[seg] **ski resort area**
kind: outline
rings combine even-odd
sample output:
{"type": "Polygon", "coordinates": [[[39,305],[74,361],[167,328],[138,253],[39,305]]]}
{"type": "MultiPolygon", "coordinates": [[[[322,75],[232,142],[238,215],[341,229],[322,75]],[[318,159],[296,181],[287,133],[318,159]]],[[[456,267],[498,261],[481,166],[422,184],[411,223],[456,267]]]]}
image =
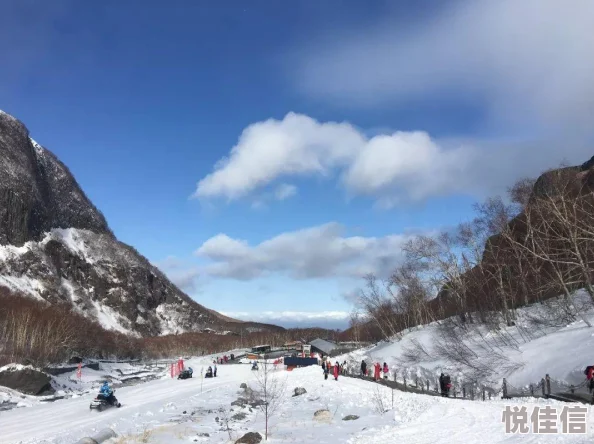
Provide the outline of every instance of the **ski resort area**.
{"type": "Polygon", "coordinates": [[[1,0],[0,139],[0,444],[594,444],[594,0],[405,1],[401,0],[200,0],[56,1],[1,0]]]}
{"type": "MultiPolygon", "coordinates": [[[[520,326],[540,307],[534,305],[518,312],[517,326],[508,330],[519,344],[501,350],[508,354],[507,371],[501,363],[475,385],[466,385],[464,381],[471,379],[468,370],[433,357],[432,344],[438,336],[439,325],[433,324],[403,332],[399,337],[344,354],[332,356],[311,352],[315,363],[306,362],[311,348],[282,353],[266,346],[186,359],[125,363],[105,362],[73,369],[52,377],[51,384],[58,389],[52,401],[0,388],[0,426],[2,443],[77,443],[84,438],[103,439],[105,443],[208,443],[259,442],[265,438],[274,443],[448,443],[502,443],[531,441],[537,443],[590,443],[594,438],[594,414],[590,407],[591,393],[584,384],[590,377],[583,372],[590,363],[588,351],[594,344],[593,331],[582,320],[566,326],[544,330],[529,338],[519,335],[520,326]],[[97,410],[91,406],[106,380],[114,389],[118,404],[97,410]],[[547,373],[553,379],[551,396],[541,393],[540,382],[547,373]],[[451,386],[444,397],[438,387],[440,374],[451,376],[451,386]],[[427,353],[413,364],[409,358],[415,344],[427,353]],[[572,385],[579,398],[567,399],[557,395],[567,392],[572,385]],[[306,364],[294,368],[283,362],[302,358],[306,364]],[[504,377],[508,385],[506,394],[501,390],[504,377]],[[361,362],[369,368],[366,376],[362,373],[361,362]]],[[[22,366],[5,366],[0,373],[27,369],[22,366]]],[[[477,360],[491,362],[476,349],[477,360]]],[[[471,337],[468,344],[478,344],[479,337],[471,337]]],[[[593,312],[586,320],[594,321],[593,312]]]]}

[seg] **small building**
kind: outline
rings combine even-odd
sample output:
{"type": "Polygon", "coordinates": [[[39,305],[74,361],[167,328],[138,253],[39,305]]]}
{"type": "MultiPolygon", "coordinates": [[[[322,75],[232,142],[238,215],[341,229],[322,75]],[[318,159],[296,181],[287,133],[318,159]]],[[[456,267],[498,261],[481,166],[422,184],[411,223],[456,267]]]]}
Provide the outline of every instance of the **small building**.
{"type": "Polygon", "coordinates": [[[323,339],[318,338],[310,342],[312,352],[321,354],[319,356],[331,356],[333,351],[337,349],[337,344],[323,339]]]}

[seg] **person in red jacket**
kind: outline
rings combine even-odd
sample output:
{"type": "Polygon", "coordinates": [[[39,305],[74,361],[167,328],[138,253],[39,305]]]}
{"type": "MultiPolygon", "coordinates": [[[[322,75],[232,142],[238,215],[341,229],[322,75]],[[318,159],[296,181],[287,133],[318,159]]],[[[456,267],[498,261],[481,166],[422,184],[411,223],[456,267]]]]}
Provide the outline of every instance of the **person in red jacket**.
{"type": "Polygon", "coordinates": [[[379,362],[376,362],[375,366],[374,364],[374,378],[377,382],[380,378],[381,367],[379,363],[379,362]]]}
{"type": "Polygon", "coordinates": [[[339,365],[338,361],[337,361],[333,368],[333,372],[335,380],[337,381],[338,379],[340,365],[339,365]]]}

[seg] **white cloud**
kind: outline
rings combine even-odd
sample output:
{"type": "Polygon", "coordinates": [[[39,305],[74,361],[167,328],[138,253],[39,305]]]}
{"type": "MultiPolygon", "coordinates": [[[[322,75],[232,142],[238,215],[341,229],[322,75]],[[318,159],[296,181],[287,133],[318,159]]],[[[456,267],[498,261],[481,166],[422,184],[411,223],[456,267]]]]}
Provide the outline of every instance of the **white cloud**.
{"type": "Polygon", "coordinates": [[[271,119],[253,124],[244,130],[237,144],[232,150],[228,158],[221,159],[215,166],[215,170],[199,182],[194,197],[211,197],[222,196],[233,199],[245,196],[258,188],[269,184],[280,176],[314,174],[327,174],[335,167],[348,162],[364,143],[364,137],[349,124],[329,122],[322,125],[307,116],[290,113],[281,121],[271,119]]]}
{"type": "Polygon", "coordinates": [[[323,225],[284,233],[253,246],[242,240],[233,239],[224,234],[219,234],[208,240],[196,251],[196,255],[210,259],[213,263],[206,267],[205,272],[212,276],[248,280],[274,273],[286,274],[295,279],[308,279],[332,277],[344,277],[359,278],[371,272],[383,275],[389,273],[401,258],[401,246],[409,237],[405,235],[395,235],[380,237],[343,236],[344,228],[335,222],[323,225]]]}
{"type": "Polygon", "coordinates": [[[258,192],[282,178],[314,175],[325,178],[335,178],[350,196],[366,195],[376,199],[380,205],[385,206],[458,193],[481,197],[494,192],[501,192],[515,180],[525,175],[537,175],[545,168],[554,167],[566,156],[570,162],[583,162],[591,155],[589,146],[574,146],[567,136],[556,142],[525,144],[502,143],[497,146],[474,142],[435,141],[425,132],[396,132],[368,137],[349,123],[319,122],[307,116],[289,112],[282,120],[270,120],[254,124],[245,129],[238,144],[232,150],[230,156],[219,163],[213,172],[200,181],[194,197],[225,197],[231,200],[257,193],[257,198],[253,204],[254,208],[262,208],[267,200],[287,198],[297,191],[295,187],[284,183],[277,186],[275,195],[258,192]]]}
{"type": "Polygon", "coordinates": [[[275,192],[275,198],[278,200],[285,200],[297,194],[297,187],[293,185],[289,184],[282,184],[277,187],[277,188],[275,192]]]}
{"type": "Polygon", "coordinates": [[[288,328],[307,327],[317,327],[333,329],[344,329],[348,327],[349,319],[349,313],[344,311],[329,311],[313,312],[291,311],[265,311],[256,313],[246,312],[225,312],[224,315],[237,319],[256,322],[266,323],[270,323],[288,328]]]}
{"type": "Polygon", "coordinates": [[[590,125],[594,112],[594,60],[592,55],[594,20],[594,2],[587,0],[575,0],[568,3],[558,0],[519,0],[475,1],[451,2],[421,23],[401,23],[398,16],[390,14],[363,28],[343,30],[343,34],[335,33],[325,42],[316,41],[317,47],[307,44],[307,50],[293,55],[289,66],[290,74],[301,88],[314,96],[364,104],[391,103],[411,99],[434,97],[441,92],[464,101],[471,97],[488,106],[493,114],[510,122],[518,119],[524,123],[531,119],[552,124],[582,122],[590,125]]]}
{"type": "Polygon", "coordinates": [[[462,147],[449,150],[445,150],[434,142],[426,132],[397,132],[390,135],[375,136],[365,144],[344,174],[343,181],[352,193],[382,196],[383,203],[394,202],[402,197],[416,201],[435,195],[464,191],[467,185],[463,174],[472,164],[473,150],[462,147]]]}

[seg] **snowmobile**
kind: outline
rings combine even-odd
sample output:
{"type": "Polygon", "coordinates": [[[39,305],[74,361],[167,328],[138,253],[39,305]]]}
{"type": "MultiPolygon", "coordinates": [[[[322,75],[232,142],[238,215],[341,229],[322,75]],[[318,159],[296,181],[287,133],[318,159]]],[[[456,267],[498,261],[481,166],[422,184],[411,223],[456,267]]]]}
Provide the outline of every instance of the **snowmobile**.
{"type": "Polygon", "coordinates": [[[209,366],[206,372],[205,377],[206,378],[212,378],[213,376],[213,371],[211,367],[209,366]]]}
{"type": "Polygon", "coordinates": [[[178,375],[178,379],[185,379],[192,378],[193,374],[193,372],[191,368],[189,369],[184,370],[178,375]]]}
{"type": "Polygon", "coordinates": [[[114,389],[111,398],[107,398],[101,394],[97,395],[90,405],[90,410],[97,410],[100,412],[110,407],[121,407],[121,404],[114,395],[115,391],[114,389]]]}

